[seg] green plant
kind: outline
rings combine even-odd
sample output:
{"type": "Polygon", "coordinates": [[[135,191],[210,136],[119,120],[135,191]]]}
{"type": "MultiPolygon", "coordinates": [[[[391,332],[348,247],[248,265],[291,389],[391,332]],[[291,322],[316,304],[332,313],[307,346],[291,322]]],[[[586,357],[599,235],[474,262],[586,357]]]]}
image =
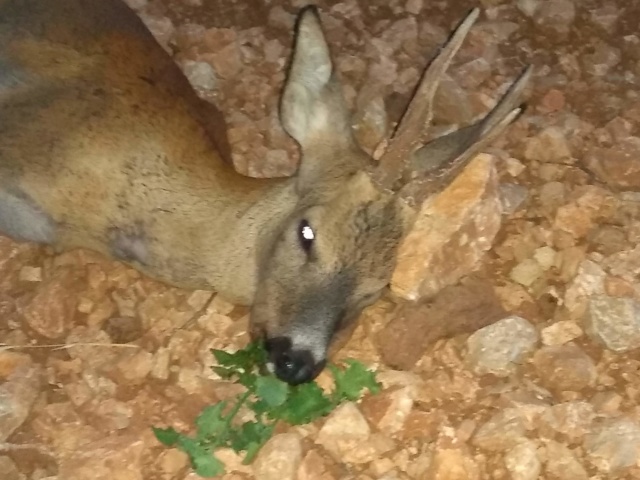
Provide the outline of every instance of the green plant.
{"type": "Polygon", "coordinates": [[[329,369],[334,377],[335,389],[328,395],[314,382],[291,386],[271,375],[261,375],[259,371],[265,362],[266,354],[261,344],[254,343],[234,353],[217,350],[211,350],[219,365],[212,367],[223,379],[231,380],[246,387],[246,391],[236,397],[234,402],[225,401],[206,407],[196,419],[196,436],[183,435],[172,428],[153,428],[154,432],[159,441],[168,446],[175,446],[189,455],[193,469],[203,478],[224,474],[224,465],[215,456],[215,450],[228,447],[237,452],[246,452],[243,463],[250,464],[260,449],[271,436],[278,421],[283,421],[292,425],[304,424],[326,415],[345,400],[358,400],[365,388],[376,394],[380,388],[372,371],[367,370],[363,364],[354,360],[346,360],[343,366],[330,365],[329,369]],[[243,405],[255,413],[255,419],[241,424],[233,421],[243,405]]]}

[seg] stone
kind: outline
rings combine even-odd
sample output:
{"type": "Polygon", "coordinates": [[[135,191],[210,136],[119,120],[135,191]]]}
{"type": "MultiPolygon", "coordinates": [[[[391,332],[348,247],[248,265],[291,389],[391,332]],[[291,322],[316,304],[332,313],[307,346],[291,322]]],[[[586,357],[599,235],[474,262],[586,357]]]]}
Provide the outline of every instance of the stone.
{"type": "Polygon", "coordinates": [[[602,472],[613,474],[623,469],[637,465],[640,461],[640,425],[636,422],[626,418],[606,419],[591,432],[584,440],[584,448],[590,462],[602,472]]]}
{"type": "Polygon", "coordinates": [[[41,370],[30,362],[20,362],[12,369],[13,371],[6,377],[6,381],[0,384],[0,442],[4,441],[25,422],[30,413],[36,399],[40,391],[41,383],[41,370]]]}
{"type": "Polygon", "coordinates": [[[542,329],[541,334],[542,343],[547,346],[556,345],[563,345],[582,336],[584,332],[580,326],[575,322],[570,320],[559,321],[542,329]]]}
{"type": "Polygon", "coordinates": [[[433,480],[480,480],[481,476],[480,470],[472,455],[460,448],[438,448],[434,455],[426,475],[418,477],[433,480]]]}
{"type": "Polygon", "coordinates": [[[493,452],[503,452],[512,448],[525,440],[526,428],[525,421],[519,409],[515,408],[506,408],[496,414],[480,426],[471,439],[471,443],[475,446],[493,452]]]}
{"type": "Polygon", "coordinates": [[[589,336],[596,341],[603,344],[611,350],[618,352],[626,352],[640,347],[640,303],[632,298],[619,298],[602,295],[595,295],[590,298],[587,313],[585,317],[585,327],[589,336]]]}
{"type": "Polygon", "coordinates": [[[499,376],[506,376],[512,373],[516,367],[535,347],[539,339],[537,329],[526,320],[517,316],[510,316],[481,329],[469,337],[467,341],[468,352],[465,360],[473,371],[479,374],[485,374],[489,373],[499,376]]]}
{"type": "Polygon", "coordinates": [[[106,437],[80,446],[71,454],[62,457],[59,468],[59,477],[68,480],[85,480],[89,478],[93,480],[143,480],[141,459],[144,447],[144,442],[133,435],[119,435],[111,434],[106,437]]]}
{"type": "Polygon", "coordinates": [[[7,456],[0,456],[0,472],[2,472],[2,480],[25,480],[26,477],[20,473],[17,467],[11,458],[7,456]]]}
{"type": "Polygon", "coordinates": [[[560,480],[587,480],[589,477],[585,469],[576,456],[575,452],[563,444],[552,440],[548,440],[545,445],[546,469],[546,473],[553,478],[560,480]]]}
{"type": "Polygon", "coordinates": [[[538,456],[536,444],[530,440],[526,440],[505,453],[504,459],[505,465],[511,476],[511,480],[537,480],[541,471],[541,462],[538,456]]]}
{"type": "Polygon", "coordinates": [[[525,145],[524,155],[525,159],[537,161],[544,163],[562,163],[568,161],[571,157],[571,151],[564,132],[558,127],[551,126],[544,129],[536,135],[527,139],[525,145]]]}
{"type": "Polygon", "coordinates": [[[534,22],[545,31],[562,35],[566,35],[572,26],[576,16],[576,9],[572,0],[549,0],[540,2],[539,7],[535,9],[534,18],[534,22]]]}
{"type": "Polygon", "coordinates": [[[39,334],[50,339],[57,339],[63,336],[69,327],[73,323],[77,304],[77,296],[72,293],[76,278],[73,271],[65,270],[42,282],[34,295],[26,301],[17,302],[18,311],[24,318],[27,324],[39,334]]]}
{"type": "Polygon", "coordinates": [[[126,355],[118,362],[117,367],[119,372],[126,381],[134,383],[139,383],[143,381],[150,372],[153,366],[153,354],[144,350],[140,350],[132,355],[126,355]]]}
{"type": "Polygon", "coordinates": [[[533,363],[544,387],[556,391],[580,391],[595,384],[597,373],[595,362],[578,346],[569,344],[558,346],[546,346],[537,351],[533,358],[533,363]]]}
{"type": "Polygon", "coordinates": [[[169,368],[171,357],[169,349],[165,347],[159,347],[153,356],[153,363],[151,368],[150,375],[154,378],[161,380],[167,380],[169,376],[169,368]]]}
{"type": "Polygon", "coordinates": [[[509,274],[510,279],[526,287],[529,287],[544,274],[544,270],[540,263],[533,259],[525,259],[516,265],[509,274]]]}
{"type": "Polygon", "coordinates": [[[310,450],[304,457],[299,467],[297,475],[297,480],[338,480],[338,476],[333,474],[334,467],[333,463],[315,450],[310,450]]]}
{"type": "Polygon", "coordinates": [[[396,433],[402,430],[406,421],[412,410],[416,393],[416,388],[412,386],[407,386],[384,391],[377,395],[371,396],[364,400],[361,407],[363,413],[370,423],[375,426],[381,431],[390,434],[396,433]]]}
{"type": "Polygon", "coordinates": [[[637,190],[640,189],[640,167],[637,160],[640,156],[640,137],[630,136],[614,143],[610,146],[599,146],[591,148],[586,154],[585,163],[590,170],[594,172],[599,179],[614,187],[637,190]]]}
{"type": "Polygon", "coordinates": [[[557,211],[553,226],[554,230],[561,230],[568,233],[576,239],[585,237],[594,227],[596,221],[611,214],[611,208],[614,204],[615,200],[609,192],[599,187],[593,186],[586,186],[577,190],[570,203],[560,207],[557,211]]]}
{"type": "Polygon", "coordinates": [[[576,275],[566,288],[564,298],[564,305],[571,315],[573,319],[581,319],[584,315],[588,306],[589,298],[593,295],[600,295],[604,293],[604,285],[606,273],[600,265],[591,260],[587,259],[580,262],[576,275]]]}
{"type": "Polygon", "coordinates": [[[358,463],[366,463],[376,458],[377,453],[371,442],[371,429],[365,418],[354,403],[349,402],[340,406],[328,416],[317,437],[316,442],[323,447],[339,461],[358,463]]]}
{"type": "Polygon", "coordinates": [[[212,66],[206,62],[200,61],[186,60],[182,62],[181,67],[185,75],[193,87],[197,89],[210,90],[216,89],[218,81],[214,70],[212,66]]]}
{"type": "Polygon", "coordinates": [[[590,48],[591,52],[582,56],[583,70],[594,76],[603,77],[610,73],[612,69],[620,63],[621,59],[621,53],[620,49],[611,46],[601,41],[596,43],[590,48]]]}
{"type": "Polygon", "coordinates": [[[294,433],[282,433],[274,436],[263,446],[252,466],[254,475],[257,480],[295,480],[302,458],[302,446],[300,436],[294,433]]]}
{"type": "Polygon", "coordinates": [[[444,287],[458,282],[461,278],[477,268],[484,254],[491,246],[501,224],[502,208],[493,156],[482,154],[477,156],[451,184],[439,194],[426,200],[420,208],[416,222],[399,247],[397,262],[391,281],[392,292],[402,298],[413,300],[432,297],[444,287]]]}
{"type": "Polygon", "coordinates": [[[543,427],[554,432],[561,434],[573,442],[580,440],[589,432],[596,415],[593,407],[590,403],[583,401],[571,401],[554,405],[548,408],[540,417],[540,421],[543,427]]]}

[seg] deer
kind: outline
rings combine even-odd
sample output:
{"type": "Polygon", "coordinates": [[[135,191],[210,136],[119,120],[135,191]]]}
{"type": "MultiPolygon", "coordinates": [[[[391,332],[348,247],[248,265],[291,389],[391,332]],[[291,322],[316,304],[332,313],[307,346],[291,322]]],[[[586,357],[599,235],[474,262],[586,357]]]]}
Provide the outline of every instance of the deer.
{"type": "Polygon", "coordinates": [[[524,108],[521,98],[532,72],[526,67],[488,114],[473,124],[425,142],[433,114],[434,96],[442,77],[480,13],[473,8],[438,51],[423,72],[410,103],[376,160],[356,143],[349,112],[316,6],[306,6],[297,16],[292,53],[280,101],[280,124],[299,146],[300,159],[296,174],[287,178],[258,179],[240,175],[229,162],[225,125],[214,119],[220,112],[199,97],[170,55],[159,44],[132,9],[119,0],[0,0],[0,232],[14,240],[50,245],[57,252],[78,248],[90,249],[127,264],[156,280],[182,288],[212,290],[237,304],[250,306],[250,334],[266,344],[268,370],[292,386],[314,379],[324,367],[336,338],[353,326],[363,310],[382,295],[390,281],[399,244],[411,227],[423,200],[445,188],[471,160],[521,114],[524,108]]]}

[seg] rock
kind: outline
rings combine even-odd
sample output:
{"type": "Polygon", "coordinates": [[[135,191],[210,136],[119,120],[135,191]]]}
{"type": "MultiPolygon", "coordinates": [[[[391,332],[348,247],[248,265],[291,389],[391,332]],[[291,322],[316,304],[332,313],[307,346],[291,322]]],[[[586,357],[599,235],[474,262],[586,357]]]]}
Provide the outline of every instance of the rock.
{"type": "Polygon", "coordinates": [[[150,353],[144,350],[140,350],[132,355],[126,355],[118,362],[117,367],[119,372],[126,381],[134,383],[139,383],[143,381],[150,372],[153,366],[153,354],[150,353]]]}
{"type": "Polygon", "coordinates": [[[472,370],[479,374],[489,373],[500,376],[506,376],[512,373],[518,364],[522,362],[525,356],[534,349],[538,341],[538,333],[534,326],[521,317],[513,316],[503,319],[478,331],[469,337],[467,344],[468,351],[466,360],[472,370]]]}
{"type": "Polygon", "coordinates": [[[533,362],[542,383],[547,389],[558,391],[578,391],[594,385],[597,377],[596,363],[584,351],[577,346],[569,345],[543,347],[533,356],[533,362]]]}
{"type": "Polygon", "coordinates": [[[585,469],[576,456],[573,450],[569,449],[566,445],[552,440],[546,442],[545,454],[546,460],[546,472],[553,478],[560,480],[587,480],[589,477],[585,469]]]}
{"type": "Polygon", "coordinates": [[[175,448],[171,448],[162,452],[157,459],[157,463],[163,473],[170,478],[176,477],[181,471],[189,465],[189,459],[187,454],[175,448]]]}
{"type": "Polygon", "coordinates": [[[525,144],[524,157],[528,160],[532,160],[547,163],[551,162],[560,163],[566,162],[572,157],[568,142],[564,133],[559,127],[553,126],[547,127],[535,136],[528,138],[525,144]]]}
{"type": "Polygon", "coordinates": [[[611,214],[611,208],[616,201],[609,192],[599,187],[593,186],[586,186],[576,190],[576,194],[570,203],[558,208],[554,222],[553,228],[557,230],[562,230],[570,234],[576,239],[584,237],[593,229],[596,221],[611,214]]]}
{"type": "Polygon", "coordinates": [[[361,406],[363,413],[369,422],[375,426],[381,431],[390,434],[396,433],[402,430],[406,421],[412,410],[416,391],[415,387],[411,386],[388,390],[376,395],[366,398],[361,406]]]}
{"type": "Polygon", "coordinates": [[[601,262],[603,267],[611,274],[617,276],[630,283],[634,284],[640,275],[640,244],[630,250],[626,250],[615,253],[606,258],[601,262]]]}
{"type": "Polygon", "coordinates": [[[477,267],[484,254],[491,246],[494,238],[501,225],[502,207],[493,157],[481,153],[465,169],[443,192],[425,201],[422,205],[415,224],[400,246],[396,266],[391,283],[393,293],[403,298],[411,300],[432,296],[446,286],[454,284],[477,267]]]}
{"type": "Polygon", "coordinates": [[[132,435],[116,435],[112,434],[107,437],[93,442],[82,445],[70,455],[61,457],[59,475],[66,480],[85,480],[89,478],[93,480],[143,480],[141,459],[144,446],[143,441],[132,435]]]}
{"type": "Polygon", "coordinates": [[[337,480],[341,477],[333,474],[334,466],[331,461],[320,454],[315,450],[310,450],[307,453],[301,463],[297,475],[297,480],[337,480]]]}
{"type": "Polygon", "coordinates": [[[216,76],[215,71],[211,65],[205,62],[201,61],[186,60],[182,62],[181,67],[185,75],[193,87],[197,89],[210,90],[216,89],[218,80],[216,76]]]}
{"type": "Polygon", "coordinates": [[[619,298],[600,295],[590,297],[588,310],[585,319],[586,330],[590,337],[603,344],[611,350],[618,352],[626,352],[640,347],[640,303],[631,298],[619,298]]]}
{"type": "Polygon", "coordinates": [[[413,14],[414,15],[418,15],[421,11],[423,7],[423,4],[424,0],[407,0],[407,2],[405,6],[405,10],[409,13],[413,14]]]}
{"type": "Polygon", "coordinates": [[[550,32],[562,35],[566,35],[574,22],[576,14],[576,10],[574,4],[571,0],[549,0],[540,2],[539,7],[535,9],[534,18],[535,23],[544,30],[550,32]]]}
{"type": "Polygon", "coordinates": [[[2,480],[25,480],[26,477],[20,473],[17,467],[11,458],[7,456],[0,456],[0,472],[2,472],[2,480]]]}
{"type": "Polygon", "coordinates": [[[582,56],[583,70],[594,76],[603,77],[610,73],[613,68],[621,62],[621,53],[620,49],[608,45],[601,41],[592,46],[592,53],[586,54],[582,56]]]}
{"type": "Polygon", "coordinates": [[[321,445],[338,460],[353,463],[365,463],[371,461],[377,456],[376,451],[371,442],[371,428],[357,406],[352,403],[345,403],[332,412],[328,417],[318,434],[316,442],[321,445]]]}
{"type": "Polygon", "coordinates": [[[516,265],[509,274],[510,279],[526,287],[529,287],[544,274],[544,270],[540,263],[533,259],[525,259],[516,265]]]}
{"type": "Polygon", "coordinates": [[[395,368],[410,370],[422,357],[428,348],[440,339],[473,332],[502,318],[506,315],[492,287],[485,279],[469,277],[459,284],[446,287],[431,301],[418,305],[406,303],[398,307],[385,327],[380,330],[375,337],[376,346],[386,364],[395,368]]]}
{"type": "Polygon", "coordinates": [[[525,421],[519,409],[515,408],[506,408],[496,414],[478,428],[473,436],[471,441],[474,446],[490,451],[499,452],[511,449],[516,445],[525,441],[526,428],[525,421]]]}
{"type": "Polygon", "coordinates": [[[562,345],[582,336],[583,335],[583,331],[577,323],[573,321],[568,320],[566,321],[560,321],[542,329],[541,334],[542,343],[547,346],[556,345],[562,345]]]}
{"type": "Polygon", "coordinates": [[[33,405],[40,391],[41,379],[41,373],[39,368],[29,362],[20,362],[12,370],[4,382],[0,384],[0,442],[4,441],[16,430],[22,425],[29,415],[33,405]]]}
{"type": "Polygon", "coordinates": [[[637,190],[640,190],[640,166],[637,160],[640,156],[640,137],[630,136],[615,142],[612,146],[594,147],[588,151],[585,159],[585,163],[590,170],[594,172],[599,179],[614,187],[637,190]]]}
{"type": "Polygon", "coordinates": [[[153,363],[151,368],[150,375],[154,378],[161,380],[165,380],[169,378],[170,353],[169,349],[165,347],[160,347],[155,353],[153,357],[153,363]]]}
{"type": "Polygon", "coordinates": [[[76,295],[71,294],[77,278],[72,270],[66,270],[56,273],[53,277],[41,283],[34,296],[27,300],[17,302],[18,311],[24,318],[27,324],[39,334],[51,339],[56,339],[62,337],[73,322],[76,311],[77,301],[76,295]]]}
{"type": "Polygon", "coordinates": [[[461,448],[439,448],[434,454],[431,464],[426,475],[419,478],[427,478],[431,480],[480,480],[481,476],[479,467],[472,456],[461,448]]]}
{"type": "Polygon", "coordinates": [[[210,63],[213,67],[216,75],[224,79],[229,79],[234,77],[242,68],[242,63],[241,52],[238,41],[237,34],[234,30],[225,28],[210,28],[205,32],[203,40],[208,53],[200,54],[200,60],[210,63]]]}
{"type": "Polygon", "coordinates": [[[541,469],[541,462],[538,457],[536,444],[528,440],[517,445],[506,453],[504,457],[505,465],[511,476],[511,480],[534,480],[538,479],[541,469]]]}
{"type": "Polygon", "coordinates": [[[541,415],[540,419],[542,426],[548,430],[559,433],[565,436],[572,442],[580,440],[589,432],[595,416],[595,411],[591,404],[584,401],[572,401],[554,405],[549,408],[541,415]]]}
{"type": "Polygon", "coordinates": [[[527,198],[529,194],[528,189],[520,185],[512,183],[502,183],[500,186],[500,197],[502,205],[503,214],[508,216],[516,212],[527,198]]]}
{"type": "Polygon", "coordinates": [[[582,318],[584,315],[588,306],[589,297],[593,295],[600,295],[604,293],[604,282],[606,277],[606,273],[600,265],[590,260],[584,260],[579,265],[576,276],[566,289],[564,299],[564,305],[574,319],[582,318]]]}
{"type": "Polygon", "coordinates": [[[625,418],[609,419],[604,421],[587,436],[584,441],[584,448],[590,462],[602,472],[613,474],[625,468],[637,465],[640,461],[640,424],[625,418]]]}
{"type": "Polygon", "coordinates": [[[263,446],[252,466],[254,475],[257,480],[295,480],[302,458],[302,446],[300,436],[294,433],[282,433],[274,436],[263,446]]]}

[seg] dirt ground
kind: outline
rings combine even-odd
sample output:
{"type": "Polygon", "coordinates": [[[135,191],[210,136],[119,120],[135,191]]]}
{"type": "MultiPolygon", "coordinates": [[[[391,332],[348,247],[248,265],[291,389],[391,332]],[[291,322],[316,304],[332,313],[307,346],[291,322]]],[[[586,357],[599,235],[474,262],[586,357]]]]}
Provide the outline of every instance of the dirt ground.
{"type": "MultiPolygon", "coordinates": [[[[480,0],[481,17],[453,64],[437,98],[434,122],[438,128],[469,123],[486,111],[527,63],[535,66],[527,112],[490,148],[500,197],[499,230],[479,264],[469,265],[459,282],[441,285],[433,298],[413,305],[389,294],[365,312],[353,337],[337,357],[355,357],[377,369],[384,388],[380,395],[366,398],[308,426],[282,430],[249,467],[231,452],[223,452],[227,480],[252,479],[468,479],[640,479],[640,85],[640,3],[621,0],[480,0]]],[[[45,248],[0,238],[0,344],[0,385],[0,479],[79,480],[103,479],[196,480],[183,453],[160,446],[149,427],[171,425],[188,432],[201,407],[237,393],[210,371],[210,348],[238,349],[247,342],[248,311],[208,292],[179,290],[154,282],[128,267],[83,250],[55,255],[45,248]]],[[[291,44],[294,14],[304,2],[293,0],[128,0],[201,94],[225,112],[234,163],[239,171],[254,176],[283,176],[294,172],[298,151],[277,123],[277,101],[291,44]]],[[[398,118],[425,63],[455,25],[477,1],[349,0],[318,2],[348,102],[354,107],[358,139],[370,152],[398,118]]]]}

